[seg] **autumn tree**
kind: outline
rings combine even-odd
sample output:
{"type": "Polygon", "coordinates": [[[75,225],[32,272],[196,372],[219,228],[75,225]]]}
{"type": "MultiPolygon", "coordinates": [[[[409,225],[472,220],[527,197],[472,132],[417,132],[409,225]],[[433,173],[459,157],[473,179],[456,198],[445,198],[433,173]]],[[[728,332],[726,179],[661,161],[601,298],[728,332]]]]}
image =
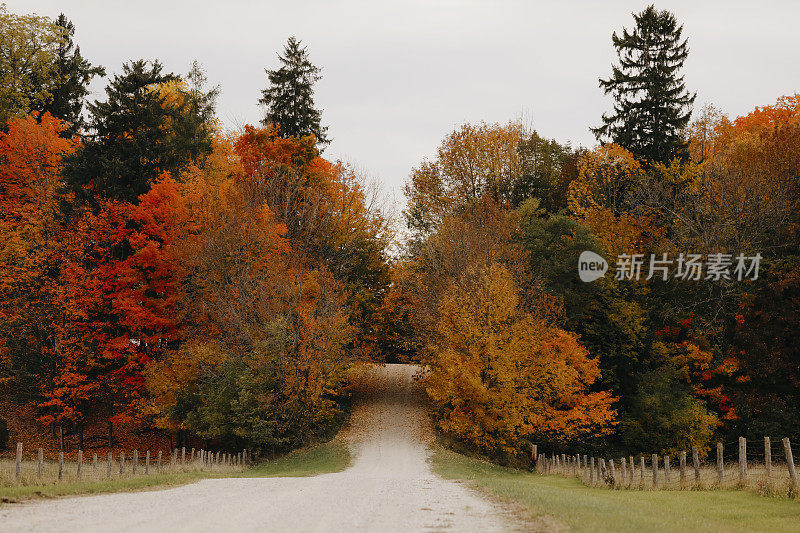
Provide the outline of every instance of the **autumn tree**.
{"type": "Polygon", "coordinates": [[[56,345],[51,330],[53,317],[60,316],[55,300],[54,273],[60,268],[59,244],[62,234],[55,219],[63,158],[77,150],[76,142],[61,137],[66,125],[46,113],[39,121],[32,116],[9,121],[7,133],[0,133],[0,266],[0,338],[7,354],[3,361],[2,378],[9,396],[23,402],[40,401],[43,391],[42,387],[53,374],[53,365],[45,353],[56,345]]]}
{"type": "Polygon", "coordinates": [[[8,119],[24,116],[32,110],[41,109],[53,98],[53,92],[58,81],[58,60],[59,54],[67,39],[63,32],[64,28],[54,23],[51,19],[33,14],[27,15],[17,15],[9,12],[3,3],[0,7],[0,78],[0,123],[4,129],[8,119]]]}
{"type": "Polygon", "coordinates": [[[486,194],[496,202],[510,201],[513,190],[518,194],[526,186],[518,183],[524,174],[524,159],[519,150],[521,144],[528,139],[529,133],[520,122],[511,122],[505,125],[481,123],[477,125],[465,124],[445,137],[439,148],[434,161],[426,161],[412,171],[404,190],[409,203],[404,215],[409,228],[424,235],[431,233],[441,224],[445,217],[454,212],[458,207],[478,201],[486,194]]]}
{"type": "Polygon", "coordinates": [[[272,453],[292,448],[335,426],[342,414],[338,399],[351,356],[343,348],[351,342],[352,328],[344,288],[326,269],[292,248],[285,225],[279,222],[248,182],[230,177],[219,182],[195,178],[195,182],[186,182],[194,196],[188,199],[197,228],[196,235],[182,241],[186,266],[193,274],[184,281],[183,315],[192,340],[170,348],[144,371],[150,397],[144,404],[142,412],[161,428],[190,430],[206,438],[246,444],[272,453]]]}
{"type": "Polygon", "coordinates": [[[0,285],[0,336],[8,353],[3,359],[2,379],[12,393],[8,398],[36,406],[40,421],[46,424],[77,429],[82,436],[82,426],[93,416],[106,411],[116,392],[129,388],[127,368],[130,339],[125,337],[122,350],[115,350],[111,341],[120,335],[112,304],[115,260],[112,253],[127,233],[126,205],[103,204],[97,213],[81,209],[68,222],[59,215],[59,207],[64,198],[60,173],[64,159],[78,148],[75,141],[62,137],[67,125],[46,113],[38,119],[32,116],[9,122],[9,133],[2,136],[2,182],[0,194],[3,204],[3,218],[0,227],[0,260],[5,274],[0,285]]]}
{"type": "Polygon", "coordinates": [[[645,170],[630,152],[617,145],[609,144],[588,152],[578,162],[578,177],[570,183],[567,204],[570,211],[589,228],[601,241],[602,247],[612,256],[622,253],[641,253],[651,244],[661,238],[661,233],[650,211],[636,200],[646,178],[645,170]]]}
{"type": "Polygon", "coordinates": [[[344,282],[358,311],[354,317],[360,328],[358,351],[367,353],[375,350],[375,333],[372,329],[389,283],[386,250],[390,237],[389,219],[385,216],[378,192],[363,181],[360,176],[340,163],[332,163],[320,157],[315,148],[315,139],[311,136],[283,139],[275,127],[259,129],[248,127],[234,145],[245,169],[241,179],[255,197],[264,202],[287,229],[292,246],[313,264],[318,262],[338,280],[344,282]]]}
{"type": "Polygon", "coordinates": [[[325,147],[330,141],[327,136],[327,126],[321,126],[321,111],[314,106],[314,84],[320,80],[320,68],[313,65],[309,59],[307,49],[301,46],[301,42],[294,37],[289,37],[282,55],[277,55],[282,67],[276,70],[266,70],[270,85],[262,93],[259,103],[267,108],[262,124],[266,126],[272,125],[279,128],[278,134],[282,137],[303,137],[309,135],[314,135],[318,147],[325,147]]]}
{"type": "Polygon", "coordinates": [[[493,264],[483,270],[464,272],[459,283],[453,285],[442,300],[437,329],[438,339],[430,351],[430,372],[425,385],[436,409],[439,427],[444,431],[468,442],[483,452],[499,457],[524,453],[523,442],[531,440],[556,444],[580,437],[606,434],[612,429],[614,416],[613,399],[608,392],[590,392],[589,388],[600,376],[597,360],[590,358],[575,336],[551,325],[544,319],[527,313],[521,309],[519,291],[510,272],[501,265],[493,264]]]}
{"type": "Polygon", "coordinates": [[[603,125],[592,129],[598,140],[608,140],[625,148],[641,161],[668,163],[675,158],[686,159],[687,147],[682,131],[688,125],[695,96],[687,91],[681,70],[689,52],[686,39],[682,39],[683,26],[678,24],[675,15],[668,11],[659,11],[652,4],[641,12],[633,15],[636,25],[633,30],[623,29],[622,35],[612,34],[612,42],[619,58],[619,64],[613,66],[611,78],[599,80],[600,87],[614,98],[614,113],[602,116],[603,125]]]}
{"type": "Polygon", "coordinates": [[[501,205],[511,208],[517,207],[527,198],[538,197],[545,208],[555,211],[565,206],[568,185],[575,178],[577,158],[575,151],[552,140],[545,139],[518,121],[505,124],[464,124],[446,136],[439,148],[434,161],[425,161],[412,171],[404,191],[410,203],[404,212],[407,226],[421,238],[434,231],[446,217],[464,207],[481,200],[484,196],[501,205]]]}

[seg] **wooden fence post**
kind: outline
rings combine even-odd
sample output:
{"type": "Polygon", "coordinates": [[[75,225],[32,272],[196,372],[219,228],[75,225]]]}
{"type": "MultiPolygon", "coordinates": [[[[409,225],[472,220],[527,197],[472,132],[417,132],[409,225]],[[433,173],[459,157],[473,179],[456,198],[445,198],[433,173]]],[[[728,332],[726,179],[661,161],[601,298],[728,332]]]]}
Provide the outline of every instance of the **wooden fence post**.
{"type": "Polygon", "coordinates": [[[37,470],[38,478],[41,482],[41,480],[43,473],[43,448],[39,447],[41,448],[38,448],[38,461],[37,470]]]}
{"type": "Polygon", "coordinates": [[[629,455],[630,471],[630,485],[633,485],[634,481],[635,471],[634,457],[631,455],[630,457],[629,455]]]}
{"type": "Polygon", "coordinates": [[[644,488],[645,466],[645,459],[643,454],[641,455],[640,456],[640,481],[642,488],[644,488]]]}
{"type": "Polygon", "coordinates": [[[21,477],[22,458],[23,450],[23,444],[20,442],[17,443],[16,451],[15,474],[15,478],[18,483],[21,477]]]}
{"type": "Polygon", "coordinates": [[[111,451],[108,452],[107,471],[107,478],[111,478],[112,471],[113,455],[111,451]]]}
{"type": "Polygon", "coordinates": [[[195,459],[195,448],[191,448],[191,462],[194,463],[195,459]]]}
{"type": "Polygon", "coordinates": [[[157,469],[160,474],[162,467],[162,452],[163,451],[159,450],[157,458],[157,469]]]}
{"type": "Polygon", "coordinates": [[[605,473],[606,469],[605,460],[602,458],[600,458],[597,465],[598,469],[597,475],[598,481],[604,481],[605,473]]]}
{"type": "Polygon", "coordinates": [[[627,473],[627,469],[626,458],[622,456],[621,461],[621,484],[624,486],[626,483],[627,473]]]}
{"type": "Polygon", "coordinates": [[[700,478],[699,449],[696,446],[692,446],[692,458],[694,471],[695,483],[696,485],[699,484],[700,478]]]}
{"type": "Polygon", "coordinates": [[[79,449],[78,453],[77,474],[77,478],[80,480],[82,477],[82,471],[83,455],[83,451],[79,449]]]}
{"type": "Polygon", "coordinates": [[[594,481],[595,457],[591,457],[590,464],[591,464],[589,472],[590,483],[591,485],[594,481]]]}
{"type": "Polygon", "coordinates": [[[58,480],[60,483],[63,479],[63,470],[64,458],[63,451],[59,453],[58,475],[58,480]]]}
{"type": "Polygon", "coordinates": [[[658,483],[658,466],[659,460],[657,454],[651,454],[651,462],[653,478],[653,487],[657,489],[658,483]]]}
{"type": "Polygon", "coordinates": [[[665,483],[669,485],[670,479],[670,459],[669,455],[665,455],[664,457],[664,461],[665,483]]]}
{"type": "Polygon", "coordinates": [[[124,475],[125,455],[124,451],[120,453],[120,464],[119,475],[122,476],[124,475]]]}
{"type": "Polygon", "coordinates": [[[616,474],[615,467],[613,459],[609,459],[609,467],[610,473],[612,480],[612,486],[616,486],[616,474]]]}
{"type": "Polygon", "coordinates": [[[740,483],[744,483],[746,481],[747,469],[746,446],[746,437],[739,437],[739,479],[740,483]]]}
{"type": "Polygon", "coordinates": [[[717,471],[718,485],[722,485],[724,478],[724,470],[723,449],[723,445],[721,442],[717,442],[717,471]]]}
{"type": "Polygon", "coordinates": [[[146,451],[145,462],[145,475],[149,475],[150,473],[150,451],[148,450],[146,451]]]}
{"type": "Polygon", "coordinates": [[[186,447],[185,446],[181,448],[181,465],[182,467],[185,466],[186,447]]]}
{"type": "Polygon", "coordinates": [[[793,456],[789,438],[783,438],[783,441],[786,459],[790,477],[793,484],[796,487],[800,486],[798,483],[798,479],[793,459],[793,456]]]}
{"type": "Polygon", "coordinates": [[[97,468],[98,458],[97,453],[94,453],[93,456],[93,477],[96,477],[97,473],[97,468]]]}
{"type": "Polygon", "coordinates": [[[135,449],[133,452],[132,463],[132,474],[135,476],[137,473],[138,459],[138,450],[135,449]]]}
{"type": "Polygon", "coordinates": [[[767,478],[771,477],[772,464],[771,459],[771,448],[770,437],[764,437],[765,464],[766,474],[767,478]]]}
{"type": "Polygon", "coordinates": [[[681,451],[679,456],[680,484],[681,488],[685,488],[686,478],[686,451],[681,451]]]}

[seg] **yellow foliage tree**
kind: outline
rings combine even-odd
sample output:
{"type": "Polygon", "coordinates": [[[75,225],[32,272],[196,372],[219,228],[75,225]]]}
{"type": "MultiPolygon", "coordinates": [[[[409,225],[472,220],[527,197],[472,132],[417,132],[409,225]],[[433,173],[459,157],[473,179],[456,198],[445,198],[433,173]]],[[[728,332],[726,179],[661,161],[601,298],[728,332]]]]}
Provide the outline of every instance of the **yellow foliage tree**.
{"type": "Polygon", "coordinates": [[[611,406],[614,401],[609,392],[589,392],[589,387],[601,377],[598,364],[579,343],[577,336],[521,310],[519,290],[509,270],[500,264],[493,264],[481,270],[469,272],[444,295],[437,327],[438,339],[430,351],[427,391],[438,411],[439,426],[444,431],[470,443],[483,452],[495,455],[519,453],[526,439],[534,438],[553,443],[566,441],[582,436],[607,434],[612,429],[615,412],[611,406]]]}
{"type": "Polygon", "coordinates": [[[411,173],[410,180],[404,189],[410,205],[405,213],[410,223],[421,229],[430,229],[437,226],[460,205],[476,202],[486,194],[499,204],[508,201],[516,180],[524,174],[524,159],[519,150],[521,144],[530,138],[531,133],[521,122],[510,122],[506,124],[464,124],[445,138],[439,148],[435,162],[424,162],[411,173]]]}
{"type": "Polygon", "coordinates": [[[568,207],[576,218],[590,229],[599,239],[608,253],[613,256],[622,253],[642,253],[647,243],[661,238],[661,233],[656,224],[654,216],[640,209],[634,212],[631,208],[630,196],[646,178],[645,172],[641,165],[630,152],[615,144],[607,144],[585,154],[579,163],[579,176],[569,185],[568,207]]]}

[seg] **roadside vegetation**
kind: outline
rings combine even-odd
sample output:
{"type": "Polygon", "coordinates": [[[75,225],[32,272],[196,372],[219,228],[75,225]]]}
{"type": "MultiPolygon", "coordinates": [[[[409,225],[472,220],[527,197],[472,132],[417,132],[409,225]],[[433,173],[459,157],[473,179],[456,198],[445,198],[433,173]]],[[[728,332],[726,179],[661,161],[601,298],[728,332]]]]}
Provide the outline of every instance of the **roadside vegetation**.
{"type": "MultiPolygon", "coordinates": [[[[167,488],[186,484],[205,479],[240,477],[302,477],[342,471],[349,466],[351,459],[350,451],[346,443],[339,439],[335,439],[328,442],[295,450],[273,460],[265,460],[247,468],[225,465],[216,465],[214,470],[200,470],[187,466],[180,470],[144,475],[141,469],[139,475],[134,476],[129,474],[121,479],[115,472],[110,479],[105,479],[105,471],[96,476],[87,475],[84,481],[70,480],[64,483],[57,483],[57,477],[50,476],[52,481],[45,484],[16,484],[10,479],[0,482],[0,504],[40,498],[51,498],[56,497],[167,488]]],[[[12,471],[13,464],[2,465],[3,471],[12,471]]]]}
{"type": "Polygon", "coordinates": [[[649,5],[612,37],[619,60],[601,86],[613,100],[613,112],[602,116],[595,147],[583,148],[552,140],[521,122],[462,124],[444,137],[439,148],[413,169],[405,190],[408,203],[404,213],[410,234],[405,261],[397,268],[396,301],[405,306],[416,354],[427,367],[426,384],[440,431],[504,465],[527,460],[534,444],[546,452],[616,457],[643,454],[672,455],[697,447],[700,460],[713,459],[717,442],[800,439],[800,387],[798,330],[800,282],[800,93],[778,97],[735,119],[712,107],[693,109],[694,93],[684,84],[683,65],[690,48],[676,15],[649,5]],[[578,273],[580,257],[595,257],[608,268],[604,276],[585,283],[578,273]],[[665,53],[651,54],[653,45],[665,53]]]}
{"type": "Polygon", "coordinates": [[[794,532],[800,523],[800,503],[795,499],[761,497],[751,492],[726,490],[679,491],[621,490],[587,487],[579,479],[554,476],[541,476],[530,472],[503,467],[482,460],[471,458],[448,450],[438,449],[431,459],[434,471],[446,479],[465,481],[476,488],[513,505],[519,505],[532,520],[554,530],[567,529],[577,532],[667,532],[682,531],[705,532],[751,531],[794,532]]]}

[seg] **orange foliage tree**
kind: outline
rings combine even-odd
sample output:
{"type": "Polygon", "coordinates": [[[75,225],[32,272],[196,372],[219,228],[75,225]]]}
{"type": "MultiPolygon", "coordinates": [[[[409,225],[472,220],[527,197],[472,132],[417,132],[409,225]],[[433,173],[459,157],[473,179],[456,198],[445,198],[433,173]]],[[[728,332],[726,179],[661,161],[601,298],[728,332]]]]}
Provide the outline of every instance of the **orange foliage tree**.
{"type": "Polygon", "coordinates": [[[519,290],[508,269],[497,263],[476,272],[465,272],[463,282],[455,285],[443,298],[437,328],[438,340],[430,351],[430,374],[427,380],[427,390],[438,412],[439,425],[444,431],[470,443],[482,451],[497,456],[518,453],[524,449],[523,442],[534,439],[538,442],[565,443],[575,438],[608,434],[614,425],[613,397],[607,392],[592,392],[588,389],[600,376],[598,364],[579,343],[576,336],[526,312],[520,306],[519,290]]]}

